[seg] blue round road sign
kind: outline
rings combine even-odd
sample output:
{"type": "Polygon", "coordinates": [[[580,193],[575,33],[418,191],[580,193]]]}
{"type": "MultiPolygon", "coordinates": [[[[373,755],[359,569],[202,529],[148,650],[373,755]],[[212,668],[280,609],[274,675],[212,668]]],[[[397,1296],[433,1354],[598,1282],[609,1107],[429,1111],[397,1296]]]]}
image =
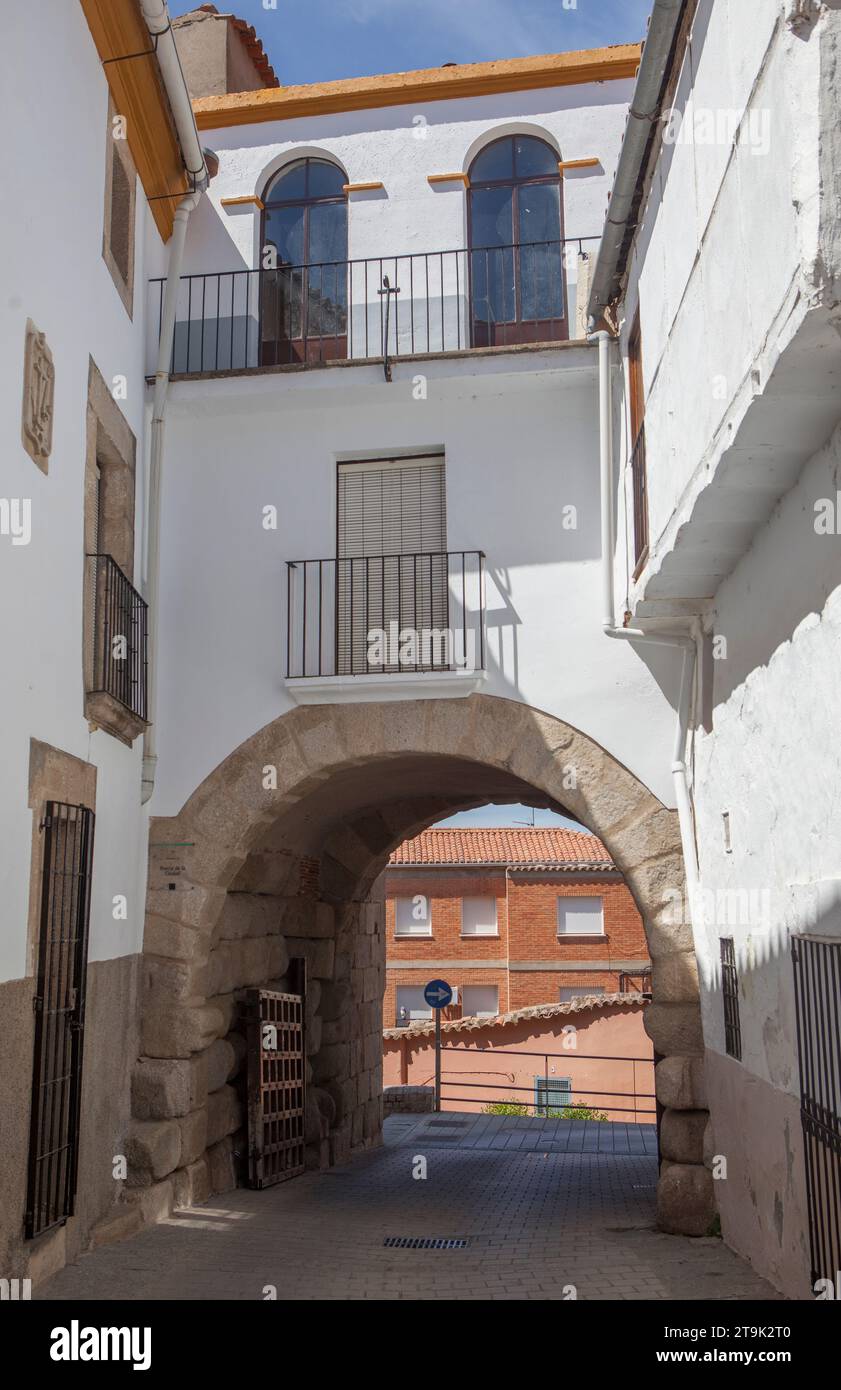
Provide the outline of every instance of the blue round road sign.
{"type": "Polygon", "coordinates": [[[448,983],[442,980],[434,980],[425,985],[424,996],[427,1005],[437,1009],[446,1008],[452,1000],[453,992],[448,983]]]}

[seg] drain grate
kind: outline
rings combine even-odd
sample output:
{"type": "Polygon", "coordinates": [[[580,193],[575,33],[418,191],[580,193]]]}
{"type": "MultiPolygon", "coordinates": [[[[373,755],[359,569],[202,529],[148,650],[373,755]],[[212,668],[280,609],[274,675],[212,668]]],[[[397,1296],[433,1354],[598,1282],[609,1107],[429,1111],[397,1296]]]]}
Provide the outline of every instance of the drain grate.
{"type": "Polygon", "coordinates": [[[467,1247],[468,1239],[455,1239],[420,1237],[393,1236],[384,1238],[383,1243],[384,1247],[395,1248],[430,1249],[461,1249],[467,1247]]]}

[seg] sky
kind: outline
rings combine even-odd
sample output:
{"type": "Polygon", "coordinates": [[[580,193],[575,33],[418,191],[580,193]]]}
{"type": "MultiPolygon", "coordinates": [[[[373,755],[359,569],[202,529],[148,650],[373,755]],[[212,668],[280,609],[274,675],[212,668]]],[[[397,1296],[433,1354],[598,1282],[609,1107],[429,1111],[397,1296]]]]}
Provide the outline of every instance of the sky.
{"type": "MultiPolygon", "coordinates": [[[[253,24],[282,84],[292,85],[438,66],[447,62],[466,63],[638,41],[643,38],[652,0],[304,0],[216,0],[219,12],[231,12],[253,24]]],[[[170,13],[175,17],[197,7],[196,0],[170,0],[170,13]]]]}
{"type": "Polygon", "coordinates": [[[459,813],[437,823],[441,826],[474,826],[491,827],[506,826],[529,827],[533,824],[537,827],[567,826],[574,829],[585,829],[575,821],[561,816],[549,810],[532,808],[522,805],[491,805],[459,813]]]}

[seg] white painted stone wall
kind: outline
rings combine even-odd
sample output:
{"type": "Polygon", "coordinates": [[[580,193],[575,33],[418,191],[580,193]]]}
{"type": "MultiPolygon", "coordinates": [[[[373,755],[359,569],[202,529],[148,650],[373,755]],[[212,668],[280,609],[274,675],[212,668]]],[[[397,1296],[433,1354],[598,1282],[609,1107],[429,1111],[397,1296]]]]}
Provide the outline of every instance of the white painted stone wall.
{"type": "MultiPolygon", "coordinates": [[[[446,457],[448,547],[486,550],[488,571],[489,691],[555,713],[592,735],[671,805],[669,754],[676,669],[667,653],[652,674],[632,651],[603,638],[600,627],[597,396],[595,350],[584,346],[556,352],[414,364],[396,360],[391,386],[376,366],[233,379],[177,382],[171,388],[163,509],[163,591],[173,597],[162,615],[158,778],[154,814],[172,815],[206,774],[250,733],[292,706],[284,685],[287,560],[335,556],[337,460],[443,448],[446,457]],[[262,530],[263,507],[278,507],[278,531],[262,530]],[[414,400],[412,385],[419,372],[428,380],[427,400],[414,400]],[[563,508],[577,508],[577,530],[563,528],[563,508]]],[[[220,157],[220,171],[189,229],[186,268],[194,273],[258,266],[259,219],[249,208],[223,209],[221,199],[260,194],[273,171],[305,153],[338,160],[351,182],[383,181],[385,194],[351,195],[349,214],[350,255],[355,257],[461,248],[467,243],[466,198],[461,184],[431,188],[427,175],[465,171],[481,146],[506,133],[531,133],[549,140],[563,159],[598,157],[598,168],[574,171],[564,178],[566,236],[588,236],[600,230],[632,84],[622,81],[355,113],[202,132],[220,157]]]]}
{"type": "Polygon", "coordinates": [[[32,815],[28,808],[29,739],[33,737],[96,765],[98,769],[90,960],[102,960],[139,952],[142,939],[145,884],[145,815],[140,808],[140,740],[131,751],[103,731],[91,734],[83,714],[82,637],[83,571],[83,498],[88,362],[92,356],[107,383],[119,374],[126,377],[130,394],[120,405],[138,441],[137,553],[140,557],[143,508],[144,351],[144,285],[149,269],[144,245],[161,245],[139,185],[135,245],[135,316],[130,320],[102,258],[108,94],[98,57],[80,6],[53,0],[44,5],[11,7],[4,17],[4,75],[0,90],[0,119],[8,137],[4,156],[3,291],[0,300],[0,455],[3,459],[1,495],[31,501],[31,541],[14,547],[9,536],[0,535],[0,637],[3,717],[0,721],[0,893],[4,906],[4,927],[0,937],[0,982],[27,974],[26,945],[32,815]],[[56,368],[53,448],[46,476],[35,466],[21,444],[21,409],[26,318],[46,334],[56,368]],[[61,54],[61,81],[42,80],[45,56],[61,54]],[[112,898],[117,893],[128,897],[128,920],[112,919],[112,898]]]}
{"type": "MultiPolygon", "coordinates": [[[[615,585],[639,616],[698,617],[705,633],[690,754],[701,882],[700,908],[693,923],[700,972],[711,1125],[709,1152],[727,1159],[727,1178],[715,1184],[725,1237],[792,1298],[809,1297],[809,1253],[790,934],[807,931],[841,939],[836,675],[841,657],[841,538],[815,529],[822,498],[837,511],[841,450],[837,316],[838,220],[832,189],[837,186],[837,58],[841,27],[838,5],[806,7],[812,19],[795,31],[784,20],[793,7],[766,0],[748,6],[728,0],[702,0],[673,106],[718,119],[741,113],[740,140],[662,145],[621,308],[623,357],[630,324],[639,305],[646,398],[645,420],[651,560],[635,585],[618,554],[615,585]],[[739,976],[742,1060],[726,1056],[719,938],[734,938],[739,976]]],[[[632,522],[624,362],[613,372],[619,409],[620,533],[632,522]]]]}

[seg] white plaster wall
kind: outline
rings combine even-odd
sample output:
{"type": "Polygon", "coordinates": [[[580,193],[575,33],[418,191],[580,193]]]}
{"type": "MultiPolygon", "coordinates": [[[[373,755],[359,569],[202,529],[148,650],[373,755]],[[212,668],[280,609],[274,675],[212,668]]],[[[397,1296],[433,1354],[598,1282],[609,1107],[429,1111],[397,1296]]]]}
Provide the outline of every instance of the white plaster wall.
{"type": "MultiPolygon", "coordinates": [[[[531,134],[547,140],[563,159],[598,158],[598,166],[570,171],[564,177],[565,237],[589,239],[584,248],[596,253],[633,83],[623,80],[390,108],[358,111],[202,131],[202,141],[219,154],[219,171],[191,222],[184,270],[199,275],[260,267],[260,216],[252,204],[223,208],[222,199],[262,194],[273,172],[303,155],[330,158],[344,169],[350,183],[381,182],[385,189],[350,195],[347,251],[350,259],[463,250],[467,244],[467,198],[461,182],[430,186],[427,175],[466,172],[476,152],[496,137],[513,133],[531,134]]],[[[160,288],[150,286],[150,330],[157,326],[160,288]]],[[[357,301],[362,270],[355,272],[352,301],[357,301]]],[[[213,304],[217,281],[207,282],[208,304],[213,304]]],[[[182,295],[178,318],[187,318],[187,303],[182,295]]],[[[154,342],[150,335],[146,361],[153,362],[154,342]]],[[[396,268],[398,276],[408,277],[406,261],[396,268]]],[[[236,295],[245,296],[245,280],[236,283],[236,295]]],[[[221,282],[227,294],[231,282],[221,282]]]]}
{"type": "Polygon", "coordinates": [[[3,929],[0,935],[0,981],[25,976],[31,825],[28,797],[29,740],[34,737],[98,766],[90,959],[107,959],[140,950],[145,886],[145,817],[140,808],[140,741],[131,751],[105,733],[90,734],[83,712],[82,645],[83,559],[83,497],[88,360],[91,355],[107,382],[120,373],[128,379],[130,396],[120,404],[138,441],[138,556],[142,509],[144,387],[143,370],[144,240],[159,240],[138,185],[135,249],[135,317],[130,320],[102,258],[108,88],[80,6],[59,0],[13,7],[4,18],[4,75],[0,93],[0,120],[14,138],[7,140],[3,160],[5,212],[0,233],[4,282],[0,303],[0,449],[3,496],[31,500],[31,543],[14,547],[9,536],[0,535],[0,647],[3,653],[0,734],[0,897],[3,903],[3,929]],[[46,334],[55,362],[54,445],[47,477],[32,462],[20,443],[25,327],[28,317],[46,334]],[[47,54],[61,55],[61,83],[33,80],[39,61],[47,54]],[[113,921],[110,900],[120,892],[128,898],[128,921],[113,921]]]}
{"type": "Polygon", "coordinates": [[[426,363],[428,400],[413,400],[412,381],[418,364],[395,363],[395,381],[386,385],[379,367],[335,368],[298,374],[177,383],[172,386],[163,499],[162,590],[169,597],[161,615],[159,762],[154,814],[173,815],[207,774],[250,734],[292,706],[285,688],[286,561],[336,555],[336,458],[444,447],[446,458],[448,547],[485,550],[487,556],[488,692],[517,699],[559,716],[592,735],[671,805],[669,750],[677,669],[667,652],[653,675],[632,650],[605,638],[601,632],[596,365],[591,347],[553,353],[426,363]],[[263,530],[263,507],[278,507],[278,531],[263,530]],[[577,507],[578,530],[563,529],[563,507],[577,507]]]}
{"type": "Polygon", "coordinates": [[[809,1256],[791,934],[803,932],[841,940],[841,815],[837,726],[839,653],[841,649],[841,543],[838,535],[815,534],[815,502],[841,497],[841,425],[827,445],[815,455],[717,595],[709,627],[727,643],[725,658],[711,662],[713,681],[705,725],[695,738],[695,798],[705,919],[693,923],[702,984],[702,1010],[716,1151],[728,1159],[727,1179],[717,1185],[725,1237],[792,1298],[809,1296],[809,1256]],[[738,964],[742,1061],[726,1057],[720,976],[720,936],[733,936],[738,964]],[[729,811],[731,850],[726,849],[722,815],[729,811]]]}
{"type": "Polygon", "coordinates": [[[819,98],[824,23],[798,37],[785,25],[779,0],[701,0],[672,107],[686,116],[689,101],[698,122],[733,110],[741,119],[736,140],[683,140],[662,146],[629,270],[623,343],[639,303],[646,402],[646,454],[658,464],[649,468],[649,515],[652,550],[676,514],[682,513],[689,487],[704,481],[701,468],[755,362],[807,312],[806,295],[818,249],[820,188],[819,133],[833,122],[826,100],[821,117],[819,98]]]}

